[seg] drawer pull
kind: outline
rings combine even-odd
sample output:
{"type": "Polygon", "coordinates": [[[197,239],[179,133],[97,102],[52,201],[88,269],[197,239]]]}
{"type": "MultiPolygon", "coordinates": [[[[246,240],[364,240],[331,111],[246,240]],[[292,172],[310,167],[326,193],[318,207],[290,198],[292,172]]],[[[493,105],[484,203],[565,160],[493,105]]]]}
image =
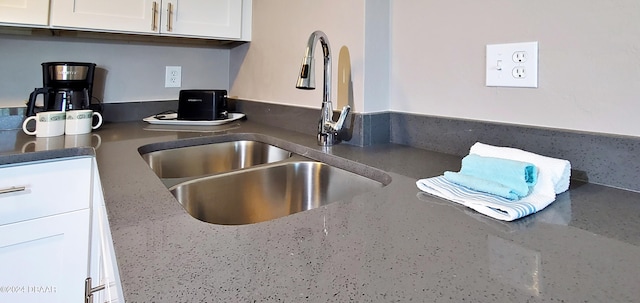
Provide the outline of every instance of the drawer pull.
{"type": "Polygon", "coordinates": [[[105,289],[105,284],[94,287],[92,287],[92,280],[89,276],[85,281],[85,298],[84,302],[87,303],[93,303],[93,293],[99,291],[101,291],[105,289]]]}
{"type": "Polygon", "coordinates": [[[157,27],[157,3],[155,0],[152,4],[152,31],[156,31],[157,27]]]}
{"type": "Polygon", "coordinates": [[[172,30],[172,21],[173,7],[171,2],[170,2],[166,5],[168,6],[167,11],[168,18],[167,19],[167,32],[171,32],[172,30]]]}
{"type": "Polygon", "coordinates": [[[16,186],[8,188],[2,189],[0,189],[0,194],[4,194],[16,192],[25,191],[27,187],[23,186],[14,187],[16,186]]]}

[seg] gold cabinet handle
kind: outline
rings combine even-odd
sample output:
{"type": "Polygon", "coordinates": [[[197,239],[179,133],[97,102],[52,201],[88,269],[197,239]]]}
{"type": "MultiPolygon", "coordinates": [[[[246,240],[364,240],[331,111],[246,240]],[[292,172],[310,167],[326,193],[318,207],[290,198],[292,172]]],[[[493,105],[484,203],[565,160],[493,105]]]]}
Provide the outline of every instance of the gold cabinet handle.
{"type": "Polygon", "coordinates": [[[14,186],[9,188],[0,189],[0,194],[6,194],[15,192],[24,191],[26,190],[26,187],[24,186],[17,186],[19,187],[14,186]]]}
{"type": "Polygon", "coordinates": [[[153,1],[152,6],[152,31],[156,31],[157,29],[157,12],[158,14],[157,6],[157,2],[155,1],[153,1]]]}
{"type": "Polygon", "coordinates": [[[167,5],[167,31],[170,32],[172,31],[172,16],[173,6],[171,2],[170,1],[167,5]]]}

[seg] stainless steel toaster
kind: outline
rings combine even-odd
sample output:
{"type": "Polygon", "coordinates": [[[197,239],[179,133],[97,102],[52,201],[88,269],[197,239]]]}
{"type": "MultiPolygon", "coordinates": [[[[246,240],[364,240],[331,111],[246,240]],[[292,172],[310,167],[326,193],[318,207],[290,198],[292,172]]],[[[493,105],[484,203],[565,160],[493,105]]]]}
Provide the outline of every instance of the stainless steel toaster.
{"type": "Polygon", "coordinates": [[[227,90],[222,90],[198,89],[196,90],[181,90],[179,94],[178,114],[177,116],[178,120],[219,120],[228,119],[227,104],[227,90]]]}

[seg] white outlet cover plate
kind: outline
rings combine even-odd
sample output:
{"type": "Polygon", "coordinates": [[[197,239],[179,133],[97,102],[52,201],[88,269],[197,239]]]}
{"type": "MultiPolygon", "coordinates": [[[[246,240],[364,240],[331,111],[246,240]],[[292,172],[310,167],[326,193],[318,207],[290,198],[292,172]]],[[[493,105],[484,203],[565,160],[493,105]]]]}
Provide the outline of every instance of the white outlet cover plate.
{"type": "Polygon", "coordinates": [[[165,87],[181,87],[181,66],[166,66],[165,77],[165,87]]]}
{"type": "Polygon", "coordinates": [[[490,44],[486,46],[486,86],[497,87],[521,87],[538,88],[538,42],[524,42],[522,43],[494,44],[490,44]],[[521,62],[516,62],[516,58],[521,59],[523,55],[525,59],[521,62]]]}

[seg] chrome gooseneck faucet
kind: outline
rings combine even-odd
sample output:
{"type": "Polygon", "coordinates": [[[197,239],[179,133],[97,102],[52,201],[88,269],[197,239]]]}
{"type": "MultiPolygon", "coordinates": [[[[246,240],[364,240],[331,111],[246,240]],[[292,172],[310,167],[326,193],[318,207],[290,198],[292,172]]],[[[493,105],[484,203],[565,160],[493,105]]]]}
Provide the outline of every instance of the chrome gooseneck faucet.
{"type": "Polygon", "coordinates": [[[331,58],[329,41],[325,33],[321,31],[315,31],[310,36],[307,45],[305,55],[303,59],[300,73],[297,81],[296,88],[303,89],[315,89],[315,77],[314,58],[313,58],[315,47],[318,41],[322,44],[324,60],[324,78],[323,99],[321,111],[321,117],[318,126],[317,143],[322,146],[330,146],[340,142],[339,134],[343,127],[347,116],[351,108],[347,105],[343,107],[339,119],[335,122],[332,120],[333,110],[331,99],[331,58]]]}

